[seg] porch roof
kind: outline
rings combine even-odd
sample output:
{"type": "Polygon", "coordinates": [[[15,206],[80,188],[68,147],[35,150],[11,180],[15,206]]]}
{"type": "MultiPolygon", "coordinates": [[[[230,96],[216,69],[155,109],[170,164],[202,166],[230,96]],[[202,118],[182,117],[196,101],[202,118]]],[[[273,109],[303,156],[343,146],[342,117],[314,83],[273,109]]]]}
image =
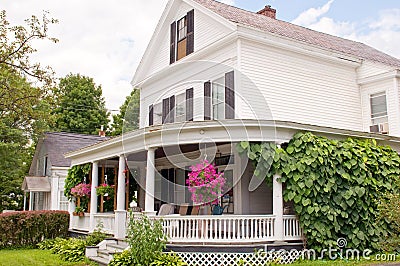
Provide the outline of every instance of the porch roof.
{"type": "Polygon", "coordinates": [[[140,152],[149,148],[153,148],[196,143],[212,143],[250,141],[260,141],[280,143],[287,142],[299,131],[309,131],[316,134],[338,139],[350,137],[363,138],[372,138],[377,140],[382,144],[391,146],[398,151],[400,151],[400,138],[386,135],[357,131],[318,126],[285,121],[259,120],[236,120],[202,121],[196,121],[152,126],[127,133],[121,136],[65,154],[66,158],[71,158],[72,165],[76,165],[117,157],[123,154],[130,154],[140,152]]]}
{"type": "Polygon", "coordinates": [[[47,177],[30,176],[26,176],[24,179],[22,186],[22,190],[26,192],[50,192],[51,190],[50,182],[49,181],[47,177]]]}

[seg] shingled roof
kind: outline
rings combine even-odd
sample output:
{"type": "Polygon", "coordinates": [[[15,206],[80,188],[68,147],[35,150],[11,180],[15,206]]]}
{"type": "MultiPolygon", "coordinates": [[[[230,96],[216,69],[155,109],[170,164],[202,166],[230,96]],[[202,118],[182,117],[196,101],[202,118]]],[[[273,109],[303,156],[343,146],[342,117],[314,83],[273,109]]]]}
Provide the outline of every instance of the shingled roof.
{"type": "Polygon", "coordinates": [[[345,39],[316,31],[287,22],[272,18],[259,14],[248,11],[212,0],[193,0],[217,14],[232,22],[261,30],[279,36],[298,41],[321,48],[326,49],[347,55],[354,56],[358,58],[381,63],[391,66],[400,67],[400,60],[375,49],[362,43],[345,39]]]}
{"type": "Polygon", "coordinates": [[[72,133],[58,132],[49,132],[45,133],[42,145],[44,145],[46,149],[48,158],[52,166],[65,167],[69,167],[71,164],[71,160],[64,157],[64,154],[72,151],[80,149],[84,147],[92,145],[103,141],[109,139],[105,137],[101,137],[97,135],[89,135],[72,133]]]}

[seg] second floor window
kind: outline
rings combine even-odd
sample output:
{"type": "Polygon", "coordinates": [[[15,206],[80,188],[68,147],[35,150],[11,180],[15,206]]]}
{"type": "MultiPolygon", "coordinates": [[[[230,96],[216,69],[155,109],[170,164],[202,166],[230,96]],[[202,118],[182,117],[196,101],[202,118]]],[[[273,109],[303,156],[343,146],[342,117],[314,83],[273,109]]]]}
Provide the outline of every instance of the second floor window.
{"type": "Polygon", "coordinates": [[[170,35],[170,65],[177,61],[190,54],[194,52],[194,10],[191,10],[183,17],[177,21],[176,21],[171,24],[170,35]]]}
{"type": "Polygon", "coordinates": [[[379,124],[388,122],[387,101],[385,91],[380,93],[370,95],[371,115],[371,119],[372,125],[377,125],[379,124]]]}
{"type": "Polygon", "coordinates": [[[214,120],[218,120],[226,118],[225,117],[225,83],[223,78],[222,78],[215,80],[212,84],[212,115],[214,120]]]}

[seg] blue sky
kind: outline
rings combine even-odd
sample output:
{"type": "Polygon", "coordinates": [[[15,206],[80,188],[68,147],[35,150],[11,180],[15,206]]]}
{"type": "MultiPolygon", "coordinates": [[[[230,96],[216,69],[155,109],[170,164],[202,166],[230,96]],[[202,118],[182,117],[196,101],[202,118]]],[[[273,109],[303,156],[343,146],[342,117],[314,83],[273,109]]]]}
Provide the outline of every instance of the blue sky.
{"type": "MultiPolygon", "coordinates": [[[[34,44],[39,52],[33,57],[44,65],[50,65],[55,71],[57,77],[63,77],[69,73],[79,73],[93,78],[97,84],[102,85],[107,107],[111,110],[118,109],[132,89],[130,82],[150,39],[167,1],[168,0],[120,0],[116,1],[94,0],[71,0],[67,1],[55,0],[3,0],[0,9],[6,9],[9,20],[14,24],[22,24],[24,19],[29,17],[33,14],[40,16],[43,10],[49,11],[52,17],[59,19],[59,24],[50,28],[50,34],[60,40],[57,44],[46,42],[39,42],[34,44]]],[[[369,1],[355,0],[219,0],[250,11],[258,11],[268,4],[277,10],[277,18],[319,31],[365,43],[400,59],[400,0],[373,0],[369,1]]]]}

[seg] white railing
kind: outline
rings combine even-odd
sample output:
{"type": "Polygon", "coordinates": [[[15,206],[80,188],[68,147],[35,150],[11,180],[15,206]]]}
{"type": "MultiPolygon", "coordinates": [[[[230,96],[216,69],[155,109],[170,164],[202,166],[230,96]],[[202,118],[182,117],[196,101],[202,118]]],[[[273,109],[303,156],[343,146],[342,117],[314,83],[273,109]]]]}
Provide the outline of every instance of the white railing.
{"type": "Polygon", "coordinates": [[[238,242],[242,243],[246,242],[251,243],[257,242],[274,241],[274,216],[270,215],[259,215],[255,216],[247,215],[246,216],[232,215],[210,216],[197,215],[195,216],[173,216],[155,217],[155,219],[161,219],[163,224],[164,231],[170,242],[175,243],[233,243],[238,242]]]}
{"type": "Polygon", "coordinates": [[[284,233],[284,239],[287,240],[301,240],[302,238],[303,233],[299,223],[298,218],[294,215],[284,215],[283,219],[284,233]]]}

